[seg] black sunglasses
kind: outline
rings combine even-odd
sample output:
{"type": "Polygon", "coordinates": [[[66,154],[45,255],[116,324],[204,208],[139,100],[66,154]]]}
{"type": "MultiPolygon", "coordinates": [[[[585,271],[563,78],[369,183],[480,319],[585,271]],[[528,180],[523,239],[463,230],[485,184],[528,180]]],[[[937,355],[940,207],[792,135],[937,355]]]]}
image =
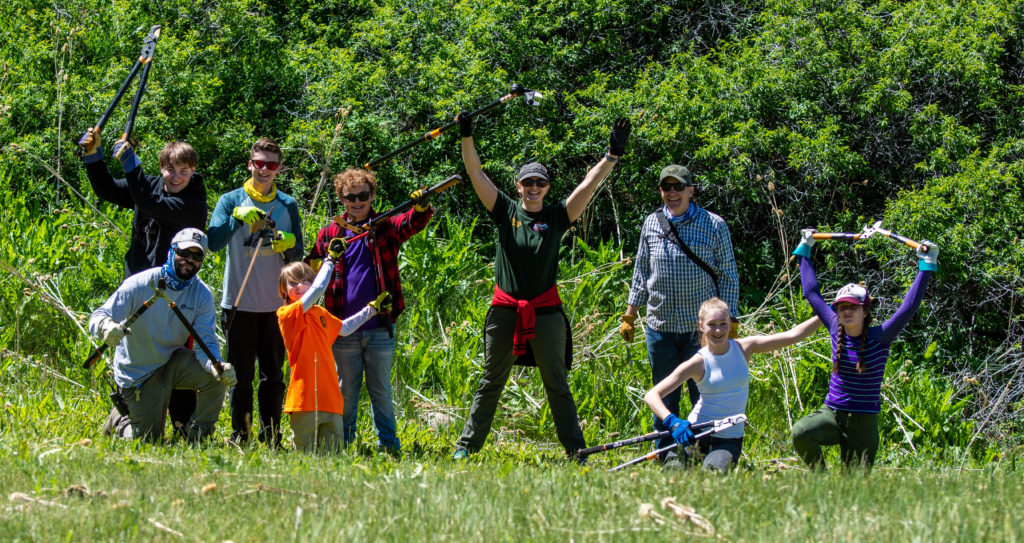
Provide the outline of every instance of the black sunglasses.
{"type": "Polygon", "coordinates": [[[275,171],[280,167],[280,163],[275,161],[249,160],[256,169],[266,169],[270,171],[275,171]]]}
{"type": "Polygon", "coordinates": [[[201,264],[205,258],[205,254],[201,251],[193,251],[174,248],[174,253],[181,257],[188,259],[201,264]]]}
{"type": "Polygon", "coordinates": [[[369,200],[371,196],[371,191],[364,191],[354,194],[346,194],[342,196],[343,199],[352,202],[360,201],[364,202],[369,200]]]}
{"type": "Polygon", "coordinates": [[[669,192],[673,191],[678,192],[682,192],[688,185],[679,182],[675,182],[671,183],[662,182],[660,185],[661,190],[665,192],[669,192]]]}
{"type": "Polygon", "coordinates": [[[549,186],[549,181],[547,180],[536,178],[526,178],[528,179],[521,180],[520,184],[525,187],[537,186],[537,187],[541,188],[549,186]]]}

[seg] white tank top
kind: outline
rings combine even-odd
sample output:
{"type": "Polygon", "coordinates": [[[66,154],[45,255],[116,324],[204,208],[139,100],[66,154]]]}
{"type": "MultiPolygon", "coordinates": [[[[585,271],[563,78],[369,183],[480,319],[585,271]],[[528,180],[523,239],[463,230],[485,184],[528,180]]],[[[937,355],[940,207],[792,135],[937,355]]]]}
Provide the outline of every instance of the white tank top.
{"type": "MultiPolygon", "coordinates": [[[[703,359],[704,367],[704,377],[696,383],[700,393],[700,398],[689,414],[688,421],[694,424],[745,413],[749,390],[749,368],[740,346],[733,340],[729,340],[729,350],[721,355],[715,355],[706,347],[701,348],[699,352],[703,359]]],[[[744,435],[744,424],[738,424],[713,435],[722,438],[738,438],[744,435]]]]}

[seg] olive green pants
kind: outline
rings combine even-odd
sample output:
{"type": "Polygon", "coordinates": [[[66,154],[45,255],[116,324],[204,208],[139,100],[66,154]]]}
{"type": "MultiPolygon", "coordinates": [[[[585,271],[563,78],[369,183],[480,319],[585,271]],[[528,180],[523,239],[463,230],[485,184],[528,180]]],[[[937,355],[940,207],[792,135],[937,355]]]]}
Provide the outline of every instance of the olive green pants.
{"type": "Polygon", "coordinates": [[[847,468],[851,465],[869,467],[873,465],[879,442],[878,414],[857,413],[837,410],[828,407],[824,407],[800,419],[794,424],[792,440],[795,451],[807,465],[815,469],[825,469],[821,446],[840,445],[840,459],[847,468]]]}
{"type": "MultiPolygon", "coordinates": [[[[517,310],[503,307],[493,307],[488,314],[485,326],[485,357],[484,370],[458,445],[470,452],[476,452],[482,447],[490,430],[500,396],[510,376],[516,358],[512,354],[512,342],[517,310]]],[[[566,334],[571,332],[566,329],[564,317],[561,313],[536,314],[535,336],[530,342],[544,386],[558,438],[568,454],[586,446],[577,416],[577,408],[569,385],[565,357],[566,334]]]]}

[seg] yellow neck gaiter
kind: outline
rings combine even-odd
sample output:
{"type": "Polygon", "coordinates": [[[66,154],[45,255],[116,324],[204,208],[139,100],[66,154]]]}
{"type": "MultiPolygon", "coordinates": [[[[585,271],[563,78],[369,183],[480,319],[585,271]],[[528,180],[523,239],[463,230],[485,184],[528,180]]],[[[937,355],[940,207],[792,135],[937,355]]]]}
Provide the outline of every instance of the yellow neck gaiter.
{"type": "Polygon", "coordinates": [[[255,201],[262,203],[268,203],[272,201],[276,198],[276,183],[272,185],[270,192],[265,196],[255,189],[253,180],[251,177],[244,183],[243,188],[248,196],[255,201]]]}

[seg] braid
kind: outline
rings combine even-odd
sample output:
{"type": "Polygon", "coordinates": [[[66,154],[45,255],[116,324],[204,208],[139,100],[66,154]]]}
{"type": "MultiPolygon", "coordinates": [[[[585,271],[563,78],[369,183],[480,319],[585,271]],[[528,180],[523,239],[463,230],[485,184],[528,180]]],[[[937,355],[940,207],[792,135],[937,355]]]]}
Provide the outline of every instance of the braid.
{"type": "Polygon", "coordinates": [[[837,345],[833,360],[833,373],[839,374],[839,362],[841,354],[846,337],[846,332],[844,326],[840,324],[838,327],[838,338],[837,345]]]}
{"type": "Polygon", "coordinates": [[[869,327],[873,317],[869,312],[864,319],[864,326],[858,351],[858,360],[856,366],[858,373],[863,373],[864,369],[863,364],[863,356],[869,327]]]}

